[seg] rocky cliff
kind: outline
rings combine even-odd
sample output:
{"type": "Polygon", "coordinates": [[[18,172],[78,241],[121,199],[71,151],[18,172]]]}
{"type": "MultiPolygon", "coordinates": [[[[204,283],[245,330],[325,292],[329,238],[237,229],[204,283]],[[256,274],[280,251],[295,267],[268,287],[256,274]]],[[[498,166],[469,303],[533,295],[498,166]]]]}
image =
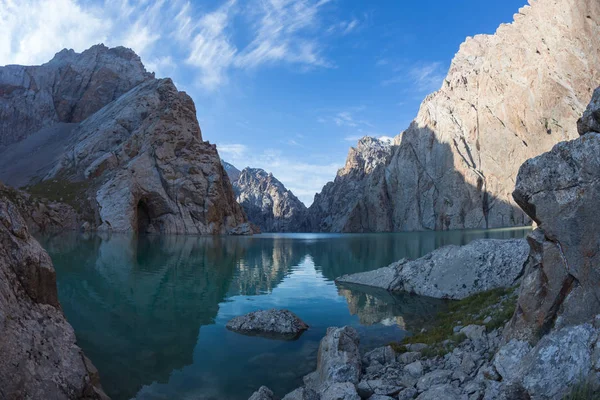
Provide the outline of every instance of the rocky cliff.
{"type": "MultiPolygon", "coordinates": [[[[408,129],[396,137],[390,156],[382,157],[378,165],[348,164],[338,174],[334,182],[327,184],[310,209],[314,230],[352,232],[474,228],[485,228],[526,224],[530,220],[515,204],[511,196],[518,168],[525,160],[547,151],[557,142],[576,138],[575,122],[583,111],[600,79],[600,41],[600,3],[594,0],[538,0],[519,10],[512,23],[500,26],[494,35],[478,35],[465,41],[456,55],[441,89],[425,98],[415,119],[408,129]]],[[[351,148],[349,160],[353,159],[357,150],[351,148]]],[[[375,151],[380,144],[371,141],[375,151]]],[[[362,149],[363,154],[372,150],[362,149]]]]}
{"type": "Polygon", "coordinates": [[[77,345],[74,332],[61,311],[57,296],[56,278],[50,257],[30,235],[17,207],[4,196],[0,194],[0,336],[0,350],[2,357],[0,364],[0,399],[40,399],[44,398],[61,399],[101,399],[106,398],[100,387],[97,371],[77,345]]]}
{"type": "Polygon", "coordinates": [[[49,62],[40,66],[30,66],[10,65],[0,68],[0,147],[17,142],[41,129],[59,122],[72,123],[80,122],[143,81],[152,78],[153,74],[147,73],[138,56],[131,50],[123,47],[109,48],[103,45],[96,45],[80,54],[66,49],[61,51],[49,62]]]}
{"type": "Polygon", "coordinates": [[[309,225],[306,206],[289,190],[271,174],[259,168],[246,168],[240,171],[231,164],[224,162],[224,167],[233,185],[238,203],[242,206],[250,221],[259,227],[262,232],[304,232],[309,229],[309,225]]]}
{"type": "Polygon", "coordinates": [[[0,85],[11,85],[17,75],[30,76],[28,70],[39,74],[43,78],[21,81],[22,91],[0,92],[3,108],[5,117],[0,135],[8,146],[1,155],[0,179],[17,186],[27,184],[27,191],[55,200],[69,203],[91,227],[99,230],[207,234],[243,234],[251,232],[242,208],[236,203],[232,187],[222,166],[215,146],[203,140],[192,99],[187,94],[178,91],[170,79],[157,79],[146,73],[138,57],[130,50],[121,48],[109,49],[103,46],[95,46],[80,54],[63,50],[50,62],[39,67],[7,66],[0,73],[0,85]],[[21,126],[25,111],[41,116],[34,122],[21,126]],[[53,104],[56,114],[42,112],[48,104],[53,104]],[[22,98],[31,92],[32,100],[24,105],[22,98]],[[23,135],[14,135],[21,130],[29,135],[15,144],[23,135]],[[23,163],[16,172],[14,164],[23,163]]]}

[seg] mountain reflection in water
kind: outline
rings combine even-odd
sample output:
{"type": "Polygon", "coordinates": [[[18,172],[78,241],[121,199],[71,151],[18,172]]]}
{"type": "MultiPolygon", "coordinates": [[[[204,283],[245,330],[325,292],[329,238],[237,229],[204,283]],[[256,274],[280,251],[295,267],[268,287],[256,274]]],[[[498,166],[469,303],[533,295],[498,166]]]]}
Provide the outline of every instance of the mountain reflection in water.
{"type": "Polygon", "coordinates": [[[372,270],[404,257],[415,258],[446,244],[463,244],[480,237],[508,238],[522,237],[530,230],[524,229],[504,230],[342,235],[336,234],[266,234],[249,237],[154,236],[65,234],[39,238],[52,257],[57,271],[59,296],[64,311],[75,330],[79,344],[98,368],[104,388],[114,400],[136,398],[143,399],[190,398],[199,399],[245,399],[262,384],[267,385],[281,396],[301,384],[302,376],[315,369],[318,344],[328,326],[353,325],[359,332],[363,349],[370,348],[400,339],[409,331],[418,330],[432,322],[433,316],[445,306],[443,301],[409,295],[392,295],[386,292],[353,287],[336,287],[332,280],[343,274],[372,270]],[[226,322],[232,317],[252,311],[274,307],[291,309],[311,327],[295,342],[282,342],[236,334],[225,329],[226,322]]]}

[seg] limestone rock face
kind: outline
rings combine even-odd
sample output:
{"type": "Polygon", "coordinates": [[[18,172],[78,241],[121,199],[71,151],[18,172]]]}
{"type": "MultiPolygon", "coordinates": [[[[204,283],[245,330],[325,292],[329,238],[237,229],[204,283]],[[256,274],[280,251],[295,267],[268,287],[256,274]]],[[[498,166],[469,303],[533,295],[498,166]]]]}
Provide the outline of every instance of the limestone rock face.
{"type": "Polygon", "coordinates": [[[232,165],[224,162],[224,167],[233,185],[237,201],[243,208],[250,222],[258,226],[262,232],[305,232],[309,230],[309,226],[307,218],[307,208],[298,198],[270,173],[258,168],[246,168],[240,171],[232,165]]]}
{"type": "Polygon", "coordinates": [[[109,48],[103,45],[96,45],[80,54],[66,48],[60,52],[49,62],[40,66],[28,66],[10,65],[0,68],[0,147],[17,142],[43,128],[59,122],[80,122],[145,80],[150,78],[154,75],[147,73],[140,59],[132,50],[121,47],[109,48]]]}
{"type": "Polygon", "coordinates": [[[386,184],[385,167],[390,160],[392,153],[391,143],[370,137],[361,138],[356,147],[351,147],[344,167],[338,171],[335,181],[326,184],[321,193],[315,195],[315,199],[309,210],[309,216],[312,230],[330,232],[362,232],[389,231],[393,230],[392,220],[390,212],[392,206],[386,184]],[[363,194],[369,197],[364,199],[363,194]]]}
{"type": "Polygon", "coordinates": [[[94,194],[99,221],[98,230],[202,234],[223,233],[249,233],[244,213],[235,201],[232,188],[222,166],[215,146],[203,141],[197,120],[194,104],[188,95],[177,90],[170,79],[152,79],[141,84],[83,121],[72,133],[73,138],[64,155],[44,180],[65,179],[72,181],[87,181],[92,189],[87,191],[94,194]]]}
{"type": "Polygon", "coordinates": [[[297,315],[288,310],[280,310],[273,309],[269,310],[263,310],[254,312],[241,316],[235,317],[226,324],[226,328],[233,331],[248,335],[254,335],[277,339],[290,340],[297,339],[304,331],[308,329],[308,325],[301,320],[297,315]]]}
{"type": "MultiPolygon", "coordinates": [[[[424,100],[417,116],[409,128],[395,138],[391,156],[385,158],[368,173],[360,166],[342,169],[334,182],[326,185],[310,210],[314,228],[323,231],[390,231],[474,228],[487,228],[527,224],[530,220],[515,204],[511,196],[519,164],[548,150],[561,141],[576,138],[575,122],[583,111],[600,79],[600,25],[600,4],[595,0],[538,0],[518,11],[512,24],[501,25],[494,35],[478,35],[465,41],[456,55],[441,89],[424,100]],[[342,179],[355,172],[355,179],[342,179]]],[[[350,149],[349,160],[356,150],[350,149]]]]}
{"type": "Polygon", "coordinates": [[[25,398],[38,399],[44,398],[61,399],[106,399],[100,387],[96,370],[76,344],[75,334],[63,315],[58,302],[55,272],[49,256],[30,235],[17,207],[4,196],[0,196],[0,336],[0,351],[2,358],[0,365],[0,398],[15,399],[25,398]]]}
{"type": "Polygon", "coordinates": [[[130,50],[122,48],[109,49],[99,44],[80,54],[65,50],[61,52],[50,62],[39,67],[10,66],[0,70],[0,88],[3,83],[15,85],[20,81],[14,76],[18,72],[41,77],[35,81],[35,91],[23,83],[32,97],[24,103],[25,94],[15,91],[1,98],[0,114],[7,110],[3,116],[0,137],[8,145],[0,155],[0,177],[15,185],[27,184],[27,190],[72,205],[90,228],[105,231],[124,231],[203,234],[248,234],[252,232],[242,209],[236,202],[232,187],[221,164],[216,147],[203,140],[192,99],[187,94],[178,91],[170,79],[156,79],[146,72],[138,56],[130,50]],[[10,155],[31,161],[14,171],[10,155]],[[40,118],[25,125],[25,110],[40,118]],[[51,105],[57,115],[46,115],[44,99],[51,105]],[[16,136],[13,132],[26,132],[16,136]]]}
{"type": "Polygon", "coordinates": [[[446,246],[436,250],[423,257],[413,261],[401,260],[388,266],[374,271],[342,276],[335,281],[342,284],[356,284],[380,288],[391,291],[403,291],[431,297],[453,299],[461,299],[479,292],[501,287],[509,287],[515,284],[523,272],[529,249],[526,240],[509,240],[481,239],[464,246],[446,246]]]}
{"type": "Polygon", "coordinates": [[[521,290],[517,310],[509,331],[511,336],[531,340],[541,336],[552,329],[587,321],[600,313],[600,275],[598,249],[598,231],[600,224],[600,216],[596,210],[600,193],[600,133],[594,132],[594,116],[600,112],[600,91],[597,90],[589,107],[579,123],[581,138],[558,144],[549,152],[527,161],[520,169],[514,193],[515,200],[540,227],[528,237],[531,248],[528,265],[521,290]]]}

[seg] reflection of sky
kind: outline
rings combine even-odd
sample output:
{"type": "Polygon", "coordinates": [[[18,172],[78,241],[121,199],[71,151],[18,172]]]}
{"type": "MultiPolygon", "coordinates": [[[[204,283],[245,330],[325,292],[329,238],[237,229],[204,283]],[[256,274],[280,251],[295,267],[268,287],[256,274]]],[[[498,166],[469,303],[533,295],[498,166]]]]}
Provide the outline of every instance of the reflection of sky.
{"type": "Polygon", "coordinates": [[[408,330],[419,329],[430,322],[441,303],[418,297],[356,288],[337,288],[332,279],[344,274],[371,270],[403,257],[415,258],[444,244],[462,244],[479,237],[522,237],[527,231],[499,230],[357,235],[260,235],[253,237],[213,237],[169,236],[134,239],[115,235],[107,238],[74,236],[41,239],[51,255],[57,269],[59,296],[64,311],[74,328],[80,345],[99,369],[105,389],[110,389],[113,400],[122,400],[134,395],[143,400],[173,399],[245,399],[261,385],[266,385],[282,396],[302,383],[302,377],[315,369],[318,345],[329,326],[353,325],[359,333],[363,350],[401,339],[408,330]],[[225,330],[228,319],[256,310],[287,307],[311,326],[297,341],[285,342],[241,335],[225,330]]]}
{"type": "Polygon", "coordinates": [[[300,384],[302,376],[314,370],[318,345],[327,328],[333,324],[359,326],[358,317],[349,315],[345,298],[339,295],[334,284],[317,271],[311,257],[307,255],[298,265],[291,268],[290,272],[271,293],[254,296],[238,295],[229,297],[219,305],[219,312],[213,325],[203,326],[200,330],[197,346],[194,350],[194,364],[173,372],[168,383],[144,386],[137,395],[139,399],[194,398],[202,399],[217,398],[248,398],[258,381],[282,391],[280,395],[300,384]],[[233,317],[257,310],[271,308],[287,308],[294,312],[311,327],[299,340],[292,342],[275,341],[256,337],[248,337],[227,331],[223,326],[233,317]],[[287,384],[281,384],[281,378],[288,380],[287,384]],[[202,388],[195,387],[200,383],[202,388]]]}

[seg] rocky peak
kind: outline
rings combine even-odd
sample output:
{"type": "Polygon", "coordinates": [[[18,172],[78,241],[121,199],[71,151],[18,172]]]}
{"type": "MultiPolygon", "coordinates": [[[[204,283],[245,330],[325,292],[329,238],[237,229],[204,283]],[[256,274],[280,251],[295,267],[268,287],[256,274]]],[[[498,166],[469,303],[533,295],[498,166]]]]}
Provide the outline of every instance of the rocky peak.
{"type": "Polygon", "coordinates": [[[241,172],[231,164],[223,162],[224,167],[232,181],[237,200],[247,214],[249,220],[260,228],[264,232],[300,232],[308,230],[307,209],[305,205],[273,175],[260,168],[245,168],[241,172]]]}
{"type": "Polygon", "coordinates": [[[40,66],[27,66],[11,65],[0,68],[0,146],[6,146],[19,141],[43,128],[59,122],[80,122],[145,80],[153,78],[153,74],[147,72],[138,56],[131,50],[123,47],[109,48],[103,45],[96,45],[81,53],[65,49],[56,54],[51,61],[40,66]]]}
{"type": "Polygon", "coordinates": [[[392,151],[392,147],[390,141],[380,140],[373,137],[365,136],[359,140],[356,147],[352,147],[349,151],[345,165],[338,173],[338,176],[343,176],[355,173],[371,174],[379,165],[385,164],[392,151]]]}
{"type": "Polygon", "coordinates": [[[353,178],[326,185],[311,207],[311,216],[316,229],[342,231],[393,231],[441,229],[487,228],[528,224],[528,217],[517,207],[511,195],[519,165],[526,160],[552,148],[556,143],[577,137],[575,122],[581,115],[600,79],[600,42],[594,39],[600,36],[600,7],[596,0],[537,0],[515,14],[513,23],[501,25],[494,35],[478,35],[465,41],[456,55],[440,90],[426,97],[413,123],[399,136],[395,138],[391,157],[365,175],[361,162],[349,163],[342,173],[353,178]]]}

